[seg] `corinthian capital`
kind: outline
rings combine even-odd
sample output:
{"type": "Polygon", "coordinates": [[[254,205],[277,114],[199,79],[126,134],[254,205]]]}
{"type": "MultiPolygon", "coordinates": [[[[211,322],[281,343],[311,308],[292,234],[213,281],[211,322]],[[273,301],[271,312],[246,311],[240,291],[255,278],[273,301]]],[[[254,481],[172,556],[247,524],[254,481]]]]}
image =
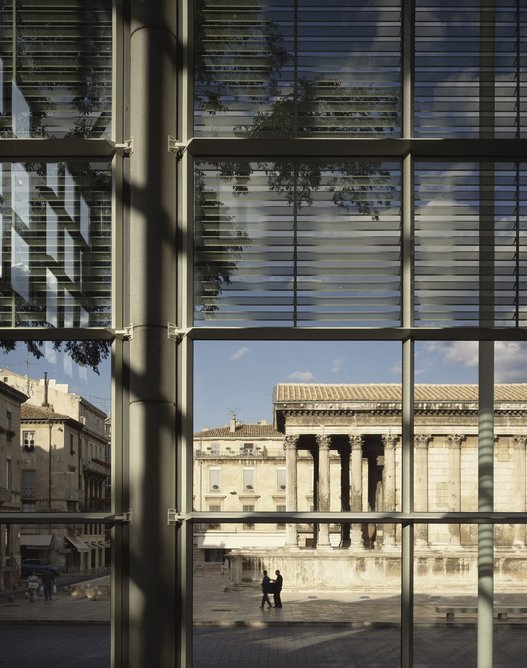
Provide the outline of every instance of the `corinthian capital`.
{"type": "Polygon", "coordinates": [[[416,449],[426,449],[431,441],[433,440],[433,436],[426,434],[414,434],[414,442],[416,449]]]}
{"type": "Polygon", "coordinates": [[[455,447],[460,447],[462,443],[466,440],[466,435],[463,435],[460,434],[456,435],[451,435],[447,436],[448,446],[452,448],[455,447]]]}
{"type": "Polygon", "coordinates": [[[362,436],[358,435],[350,435],[348,436],[350,445],[353,451],[354,450],[362,450],[363,440],[362,436]]]}
{"type": "Polygon", "coordinates": [[[316,438],[319,448],[324,449],[324,448],[328,448],[329,449],[331,441],[331,440],[330,436],[322,435],[317,435],[316,438]]]}
{"type": "Polygon", "coordinates": [[[299,435],[287,435],[284,439],[283,449],[286,450],[296,450],[299,439],[299,435]]]}
{"type": "Polygon", "coordinates": [[[399,441],[400,440],[400,436],[399,435],[387,434],[383,434],[382,439],[385,449],[394,449],[396,445],[399,441]]]}
{"type": "Polygon", "coordinates": [[[527,445],[527,436],[525,435],[522,435],[518,436],[514,436],[513,439],[513,443],[516,448],[521,449],[525,449],[527,445]]]}

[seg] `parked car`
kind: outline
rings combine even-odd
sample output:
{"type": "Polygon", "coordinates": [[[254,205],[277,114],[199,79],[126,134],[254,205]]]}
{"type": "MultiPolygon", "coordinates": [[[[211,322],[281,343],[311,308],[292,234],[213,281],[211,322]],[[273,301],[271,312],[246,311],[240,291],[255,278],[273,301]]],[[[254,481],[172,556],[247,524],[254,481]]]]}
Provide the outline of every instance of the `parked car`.
{"type": "Polygon", "coordinates": [[[51,572],[53,575],[58,576],[60,571],[56,565],[48,563],[40,559],[33,559],[24,559],[21,564],[21,573],[22,577],[26,577],[32,574],[33,572],[39,575],[43,574],[45,572],[51,572]]]}

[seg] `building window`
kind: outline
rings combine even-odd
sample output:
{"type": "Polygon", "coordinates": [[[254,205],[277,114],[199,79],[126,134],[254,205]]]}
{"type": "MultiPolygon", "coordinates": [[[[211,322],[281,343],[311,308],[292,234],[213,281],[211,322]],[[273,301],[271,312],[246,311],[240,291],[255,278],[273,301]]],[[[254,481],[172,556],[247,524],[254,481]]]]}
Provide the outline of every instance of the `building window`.
{"type": "MultiPolygon", "coordinates": [[[[221,512],[221,504],[209,504],[208,508],[209,512],[221,512]]],[[[207,526],[208,529],[213,529],[217,530],[221,528],[221,524],[217,523],[209,523],[207,526]]]]}
{"type": "Polygon", "coordinates": [[[70,455],[74,455],[75,454],[74,443],[74,435],[72,434],[70,434],[69,441],[69,445],[70,455]]]}
{"type": "Polygon", "coordinates": [[[255,488],[255,472],[253,468],[243,468],[243,489],[246,491],[253,491],[255,488]]]}
{"type": "Polygon", "coordinates": [[[220,468],[209,468],[209,492],[219,492],[221,489],[220,472],[220,468]]]}
{"type": "Polygon", "coordinates": [[[36,512],[36,502],[32,501],[24,501],[23,499],[22,504],[22,512],[27,513],[32,513],[36,512]]]}
{"type": "Polygon", "coordinates": [[[27,451],[33,451],[35,446],[35,431],[23,431],[22,434],[23,448],[27,451]]]}
{"type": "MultiPolygon", "coordinates": [[[[286,512],[286,505],[284,504],[277,504],[276,507],[276,512],[286,512]]],[[[281,523],[277,523],[276,528],[280,530],[281,530],[285,529],[286,525],[285,523],[279,522],[281,523]]]]}
{"type": "Polygon", "coordinates": [[[6,461],[6,491],[9,499],[10,495],[11,497],[12,490],[12,486],[13,482],[12,477],[12,462],[11,458],[7,458],[6,461]]]}
{"type": "MultiPolygon", "coordinates": [[[[243,512],[254,512],[255,508],[254,504],[244,504],[243,507],[243,512]]],[[[248,522],[247,522],[243,524],[243,529],[246,530],[254,530],[255,526],[254,523],[248,522]]]]}
{"type": "Polygon", "coordinates": [[[241,453],[245,456],[252,456],[254,453],[254,444],[252,443],[244,443],[241,449],[241,453]]]}
{"type": "Polygon", "coordinates": [[[286,489],[286,469],[284,468],[278,468],[277,471],[277,491],[280,492],[284,492],[286,489]]]}
{"type": "Polygon", "coordinates": [[[37,474],[36,470],[24,470],[20,473],[22,473],[21,489],[21,494],[22,500],[26,499],[27,500],[36,498],[36,494],[37,474]]]}

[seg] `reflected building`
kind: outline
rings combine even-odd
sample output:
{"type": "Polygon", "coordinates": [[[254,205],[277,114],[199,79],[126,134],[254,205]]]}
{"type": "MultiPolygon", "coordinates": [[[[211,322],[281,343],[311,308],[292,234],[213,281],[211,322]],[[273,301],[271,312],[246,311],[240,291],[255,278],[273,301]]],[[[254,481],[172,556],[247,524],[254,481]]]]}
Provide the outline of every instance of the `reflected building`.
{"type": "MultiPolygon", "coordinates": [[[[206,430],[195,435],[195,507],[200,511],[248,511],[401,512],[401,480],[402,426],[401,386],[397,384],[278,384],[274,391],[274,425],[239,425],[234,418],[229,427],[206,430]]],[[[255,577],[262,558],[270,569],[277,567],[288,572],[288,581],[297,586],[323,578],[324,586],[354,586],[380,576],[387,582],[399,576],[401,538],[399,525],[389,523],[305,525],[216,525],[204,527],[195,535],[199,555],[207,561],[230,557],[232,577],[238,581],[255,577]],[[321,573],[317,555],[323,551],[327,572],[321,573]]],[[[478,390],[476,385],[415,385],[414,408],[414,507],[417,512],[471,512],[478,507],[478,390]]],[[[503,384],[495,386],[495,510],[500,511],[526,511],[527,384],[503,384]]],[[[464,524],[416,525],[415,547],[421,575],[439,579],[464,575],[476,568],[477,526],[464,524]]],[[[497,576],[513,583],[525,567],[525,525],[503,524],[495,528],[495,555],[498,565],[497,576]]]]}

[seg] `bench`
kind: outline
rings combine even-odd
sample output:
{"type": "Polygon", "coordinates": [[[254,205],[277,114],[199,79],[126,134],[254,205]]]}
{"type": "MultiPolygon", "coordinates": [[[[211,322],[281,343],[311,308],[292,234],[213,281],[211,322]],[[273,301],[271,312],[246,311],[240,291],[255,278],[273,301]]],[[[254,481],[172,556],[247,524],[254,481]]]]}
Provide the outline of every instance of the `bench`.
{"type": "MultiPolygon", "coordinates": [[[[445,614],[447,620],[453,620],[456,614],[469,614],[476,615],[478,611],[477,606],[469,607],[440,607],[436,606],[435,611],[440,614],[445,614]]],[[[499,619],[507,619],[509,614],[514,615],[527,614],[527,607],[519,607],[509,606],[505,607],[501,606],[496,606],[494,609],[494,614],[499,619]]]]}

